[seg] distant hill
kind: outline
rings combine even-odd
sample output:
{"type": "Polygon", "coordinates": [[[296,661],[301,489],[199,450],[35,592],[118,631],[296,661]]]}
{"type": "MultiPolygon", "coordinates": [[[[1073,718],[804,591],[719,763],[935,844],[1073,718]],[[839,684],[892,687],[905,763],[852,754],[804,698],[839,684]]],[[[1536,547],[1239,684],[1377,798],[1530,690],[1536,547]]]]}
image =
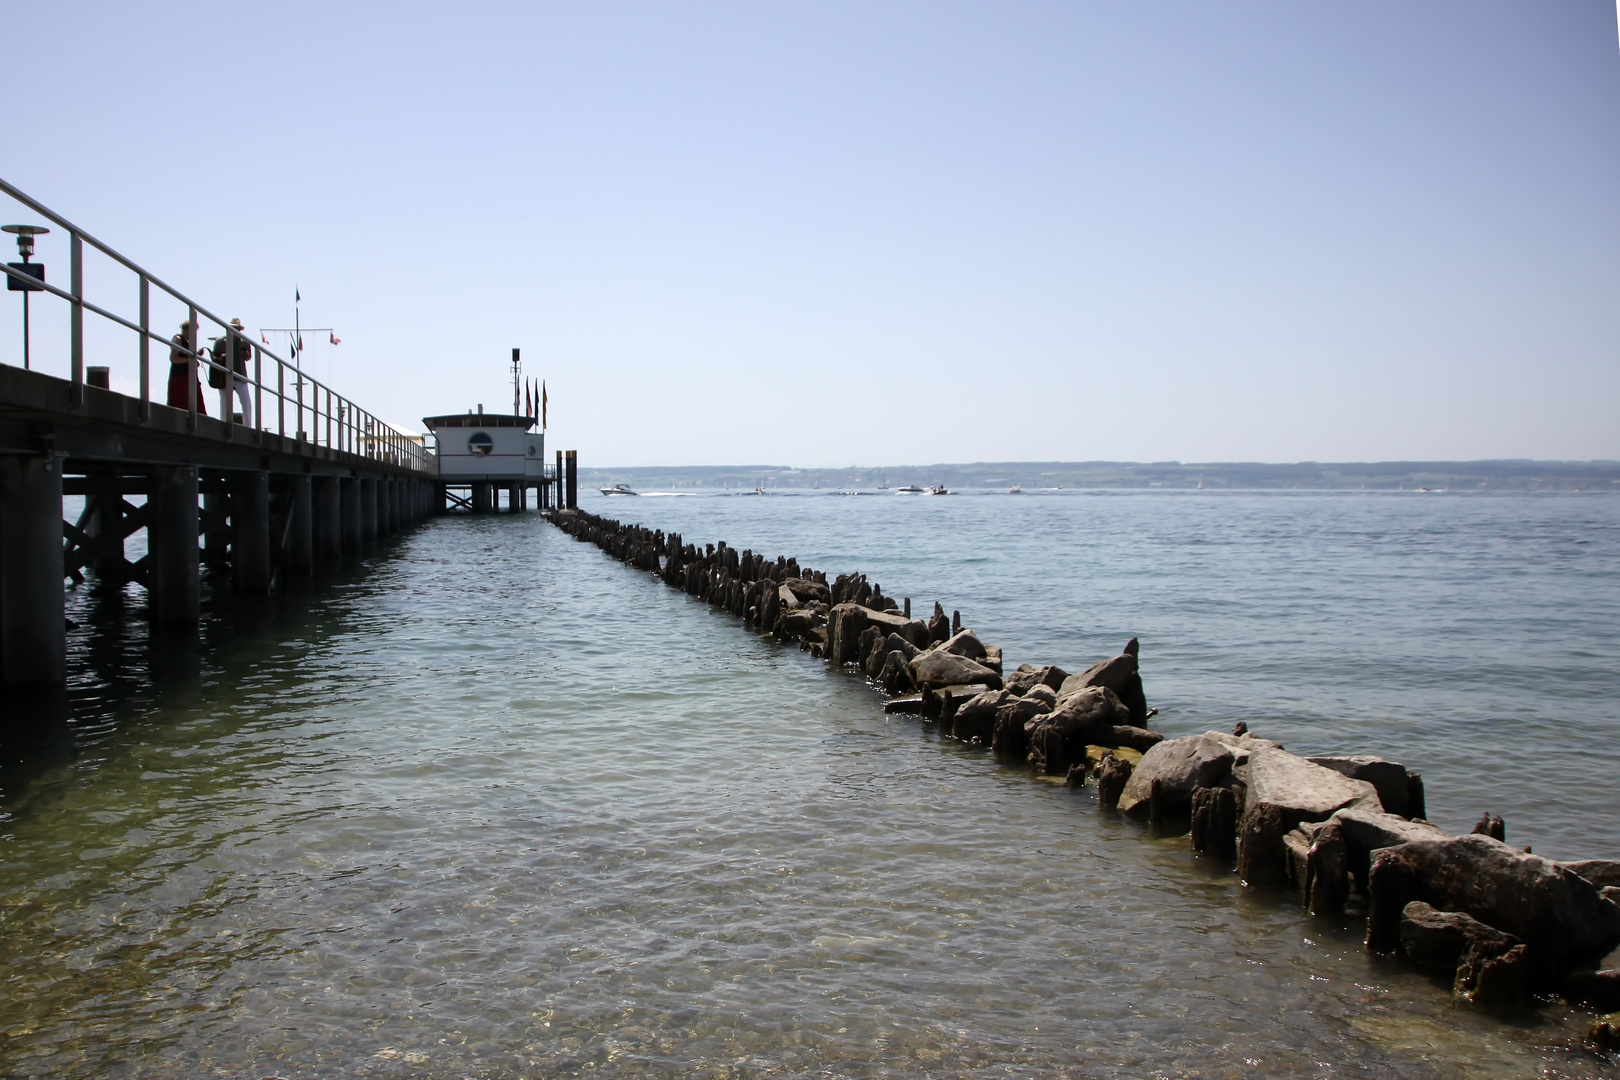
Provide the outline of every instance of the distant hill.
{"type": "Polygon", "coordinates": [[[1015,462],[882,466],[837,469],[798,469],[784,465],[580,468],[581,484],[590,488],[624,482],[640,490],[711,489],[857,489],[942,484],[951,489],[1022,487],[1026,488],[1169,489],[1226,489],[1409,490],[1421,488],[1453,490],[1553,490],[1620,491],[1620,461],[1586,461],[1489,460],[1466,462],[1291,463],[1071,462],[1015,462]]]}

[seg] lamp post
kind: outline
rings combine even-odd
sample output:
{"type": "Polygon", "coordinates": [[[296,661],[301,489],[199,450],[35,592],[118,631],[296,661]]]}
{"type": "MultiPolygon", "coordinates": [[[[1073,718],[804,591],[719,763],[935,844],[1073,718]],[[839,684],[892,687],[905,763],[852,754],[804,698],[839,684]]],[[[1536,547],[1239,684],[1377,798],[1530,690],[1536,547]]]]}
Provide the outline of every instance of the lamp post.
{"type": "MultiPolygon", "coordinates": [[[[45,278],[45,268],[43,264],[29,262],[34,250],[34,236],[49,233],[49,229],[43,226],[19,224],[0,225],[0,231],[16,235],[18,248],[23,262],[7,265],[43,282],[45,278]]],[[[8,275],[7,280],[8,291],[19,291],[23,293],[24,369],[30,369],[29,293],[33,291],[44,291],[40,287],[8,275]]]]}

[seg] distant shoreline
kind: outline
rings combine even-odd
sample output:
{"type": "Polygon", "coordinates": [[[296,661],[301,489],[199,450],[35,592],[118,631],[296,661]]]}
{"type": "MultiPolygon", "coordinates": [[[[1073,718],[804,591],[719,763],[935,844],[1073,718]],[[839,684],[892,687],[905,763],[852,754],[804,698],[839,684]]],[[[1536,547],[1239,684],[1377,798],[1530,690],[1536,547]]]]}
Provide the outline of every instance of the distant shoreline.
{"type": "Polygon", "coordinates": [[[781,465],[580,468],[582,488],[622,483],[641,488],[765,489],[871,489],[912,485],[969,489],[1021,488],[1150,489],[1300,490],[1567,491],[1620,492],[1620,461],[1487,460],[1462,462],[1270,463],[1003,462],[804,469],[781,465]]]}

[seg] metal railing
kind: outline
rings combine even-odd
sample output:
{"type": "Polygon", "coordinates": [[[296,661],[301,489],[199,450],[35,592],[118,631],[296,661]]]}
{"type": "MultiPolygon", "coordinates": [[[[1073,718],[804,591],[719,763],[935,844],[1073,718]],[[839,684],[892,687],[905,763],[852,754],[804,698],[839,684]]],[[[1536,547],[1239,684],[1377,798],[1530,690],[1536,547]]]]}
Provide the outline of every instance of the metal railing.
{"type": "MultiPolygon", "coordinates": [[[[82,403],[84,382],[84,314],[85,310],[136,333],[138,344],[140,418],[145,421],[150,415],[150,345],[155,341],[174,358],[184,356],[186,365],[188,430],[196,431],[199,412],[199,372],[206,369],[224,381],[225,400],[235,403],[238,383],[246,382],[253,401],[253,430],[268,431],[264,404],[267,394],[275,404],[275,435],[288,437],[287,411],[292,410],[294,441],[417,471],[431,472],[431,458],[424,446],[310,376],[240,330],[1,178],[0,190],[68,233],[70,244],[70,286],[66,291],[0,262],[7,276],[26,283],[30,291],[41,291],[67,301],[70,311],[69,350],[73,404],[82,403]],[[135,274],[139,285],[139,316],[134,322],[85,299],[82,281],[85,243],[135,274]],[[169,339],[150,329],[150,291],[153,286],[187,307],[190,340],[169,339]],[[225,341],[218,360],[198,344],[199,315],[219,326],[225,341]],[[233,361],[241,343],[253,350],[249,373],[238,372],[233,361]],[[273,385],[267,383],[264,367],[267,359],[274,364],[273,385]]],[[[222,419],[229,429],[237,426],[230,406],[222,419]]]]}

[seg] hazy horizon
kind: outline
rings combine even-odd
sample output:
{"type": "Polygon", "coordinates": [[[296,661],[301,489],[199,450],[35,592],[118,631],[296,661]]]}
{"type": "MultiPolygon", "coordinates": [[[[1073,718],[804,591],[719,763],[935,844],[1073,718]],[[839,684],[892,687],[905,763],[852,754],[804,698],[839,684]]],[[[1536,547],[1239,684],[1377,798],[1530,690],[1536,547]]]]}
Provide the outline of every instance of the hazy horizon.
{"type": "MultiPolygon", "coordinates": [[[[419,430],[422,415],[510,405],[510,348],[549,389],[552,445],[579,449],[585,462],[783,459],[818,466],[854,459],[1320,461],[1620,458],[1620,55],[1613,2],[1300,5],[900,3],[763,8],[740,4],[318,6],[311,3],[22,6],[10,22],[28,60],[26,107],[13,109],[0,174],[154,272],[252,328],[289,326],[296,285],[305,326],[335,328],[308,335],[311,371],[382,417],[419,430]]],[[[45,371],[65,368],[66,316],[60,301],[34,300],[34,350],[45,371]]],[[[110,364],[114,388],[134,388],[134,345],[88,320],[90,363],[110,364]]],[[[90,296],[133,313],[134,283],[93,257],[85,270],[90,296]]],[[[20,304],[0,302],[0,361],[18,363],[20,304]]],[[[67,282],[67,240],[58,229],[38,245],[53,282],[67,282]]],[[[180,315],[158,304],[153,321],[167,327],[180,315]]],[[[8,201],[6,221],[32,220],[8,201]]]]}

